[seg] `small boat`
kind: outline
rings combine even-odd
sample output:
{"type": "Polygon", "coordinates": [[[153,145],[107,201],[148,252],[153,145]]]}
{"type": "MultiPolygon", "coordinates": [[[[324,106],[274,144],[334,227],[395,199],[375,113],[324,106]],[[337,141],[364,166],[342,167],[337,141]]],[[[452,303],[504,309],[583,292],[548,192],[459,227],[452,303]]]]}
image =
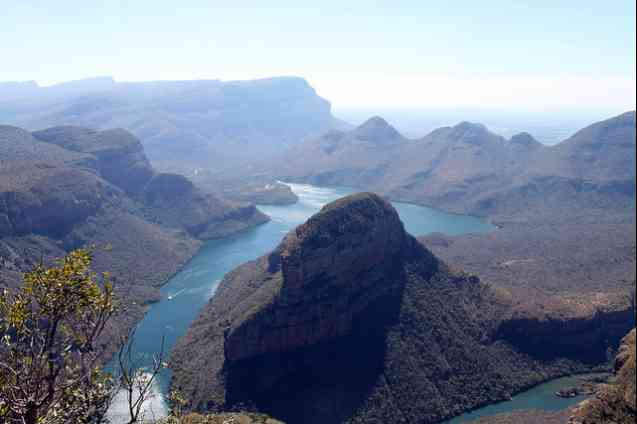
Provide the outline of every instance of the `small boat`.
{"type": "Polygon", "coordinates": [[[186,288],[182,288],[182,289],[173,294],[167,296],[167,300],[171,300],[175,297],[181,293],[186,290],[186,288]]]}

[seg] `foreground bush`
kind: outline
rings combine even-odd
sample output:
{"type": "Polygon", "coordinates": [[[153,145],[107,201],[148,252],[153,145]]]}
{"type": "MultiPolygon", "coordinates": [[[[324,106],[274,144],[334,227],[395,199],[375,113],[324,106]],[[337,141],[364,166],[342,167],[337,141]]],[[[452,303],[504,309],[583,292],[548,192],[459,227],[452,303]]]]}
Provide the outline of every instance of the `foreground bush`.
{"type": "Polygon", "coordinates": [[[98,362],[101,353],[97,343],[107,322],[114,312],[113,292],[107,273],[99,276],[90,271],[91,255],[88,250],[76,250],[70,253],[55,266],[48,268],[40,264],[24,275],[24,283],[21,289],[15,293],[3,292],[0,297],[0,421],[4,423],[39,424],[76,423],[103,423],[103,418],[111,398],[112,384],[109,376],[100,370],[98,362]]]}

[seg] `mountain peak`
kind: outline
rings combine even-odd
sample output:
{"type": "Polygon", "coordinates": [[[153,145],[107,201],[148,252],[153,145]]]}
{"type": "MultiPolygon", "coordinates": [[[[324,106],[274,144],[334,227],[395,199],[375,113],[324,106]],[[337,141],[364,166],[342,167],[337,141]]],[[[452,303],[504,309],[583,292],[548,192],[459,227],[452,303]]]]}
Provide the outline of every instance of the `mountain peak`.
{"type": "Polygon", "coordinates": [[[490,132],[484,124],[463,121],[451,128],[447,138],[453,142],[460,142],[480,146],[478,145],[483,145],[500,137],[490,132]]]}
{"type": "Polygon", "coordinates": [[[391,141],[393,142],[403,140],[402,135],[383,118],[378,116],[375,116],[370,118],[351,132],[357,139],[366,140],[377,142],[391,141]]]}
{"type": "Polygon", "coordinates": [[[509,139],[509,143],[512,145],[525,147],[532,148],[540,147],[541,143],[534,138],[533,136],[526,132],[523,132],[516,134],[509,139]]]}
{"type": "Polygon", "coordinates": [[[487,132],[488,130],[486,126],[480,123],[466,121],[462,121],[454,126],[453,129],[457,131],[461,131],[465,132],[469,131],[476,132],[487,132]]]}
{"type": "Polygon", "coordinates": [[[335,242],[342,237],[352,237],[365,234],[378,236],[382,232],[387,231],[386,250],[396,246],[395,242],[404,238],[405,232],[397,212],[390,203],[373,193],[357,193],[337,200],[326,205],[306,222],[298,227],[282,242],[281,249],[289,257],[301,254],[309,249],[314,250],[335,242]]]}
{"type": "Polygon", "coordinates": [[[346,318],[351,313],[350,307],[356,310],[366,305],[369,298],[395,288],[389,281],[397,266],[418,257],[425,266],[425,273],[435,272],[438,262],[412,237],[406,233],[397,212],[390,203],[373,193],[358,193],[343,198],[326,205],[315,215],[287,235],[277,248],[262,260],[265,278],[277,282],[275,286],[268,283],[264,286],[259,306],[253,305],[254,309],[285,311],[291,305],[306,304],[308,309],[292,320],[304,323],[305,331],[301,338],[300,328],[275,328],[278,324],[271,326],[243,313],[231,325],[225,345],[225,358],[234,361],[261,354],[283,351],[316,344],[345,334],[352,323],[346,318]],[[259,326],[263,337],[254,343],[243,336],[255,325],[259,326]],[[322,307],[315,307],[322,303],[326,306],[331,302],[338,305],[332,314],[325,315],[322,307]],[[333,319],[334,325],[324,325],[333,319]]]}

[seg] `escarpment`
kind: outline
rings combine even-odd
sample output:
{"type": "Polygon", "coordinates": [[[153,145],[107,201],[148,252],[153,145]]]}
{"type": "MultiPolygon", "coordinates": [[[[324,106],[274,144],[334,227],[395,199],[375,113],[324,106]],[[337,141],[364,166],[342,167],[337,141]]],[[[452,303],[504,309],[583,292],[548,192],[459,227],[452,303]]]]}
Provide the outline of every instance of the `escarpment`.
{"type": "Polygon", "coordinates": [[[635,311],[634,304],[624,297],[605,306],[594,305],[594,301],[587,299],[591,303],[590,310],[561,315],[544,310],[530,310],[527,304],[524,309],[515,311],[509,319],[502,323],[499,329],[499,336],[524,351],[536,357],[556,357],[565,356],[575,357],[593,362],[605,362],[608,348],[618,346],[622,338],[635,324],[635,311]]]}
{"type": "Polygon", "coordinates": [[[433,423],[484,404],[504,399],[529,386],[567,372],[587,370],[588,365],[575,356],[535,357],[501,336],[501,327],[512,315],[511,303],[473,277],[451,269],[405,231],[394,207],[375,194],[361,193],[330,203],[308,221],[288,234],[274,251],[227,274],[211,300],[173,350],[169,365],[173,370],[172,385],[192,401],[191,409],[201,411],[252,408],[279,417],[290,424],[387,422],[402,423],[433,423]]]}
{"type": "Polygon", "coordinates": [[[162,284],[193,256],[204,239],[221,237],[265,221],[267,217],[251,205],[234,205],[203,193],[183,176],[156,173],[150,164],[138,139],[122,129],[99,131],[79,127],[65,126],[31,133],[19,128],[0,125],[0,288],[13,288],[20,284],[22,274],[40,259],[49,262],[78,247],[95,246],[94,270],[112,272],[116,295],[127,304],[127,313],[113,318],[113,331],[106,339],[114,349],[120,337],[142,316],[143,305],[158,298],[158,286],[162,284]]]}
{"type": "Polygon", "coordinates": [[[129,132],[122,129],[112,129],[101,131],[97,131],[82,127],[66,126],[61,126],[35,132],[34,135],[37,139],[60,146],[68,150],[89,154],[95,157],[96,167],[102,177],[106,180],[130,194],[137,194],[141,192],[146,184],[153,176],[154,172],[144,152],[141,142],[129,132]]]}
{"type": "Polygon", "coordinates": [[[211,239],[220,238],[241,230],[267,221],[268,217],[257,209],[254,205],[246,204],[233,204],[220,200],[213,196],[202,192],[189,180],[185,177],[177,174],[161,173],[154,175],[145,186],[141,196],[145,213],[152,219],[169,226],[184,229],[191,235],[200,239],[211,239]]]}
{"type": "Polygon", "coordinates": [[[329,205],[317,215],[288,235],[277,249],[269,255],[267,272],[282,280],[274,299],[228,329],[225,345],[225,357],[232,361],[263,354],[285,351],[311,345],[347,334],[352,328],[354,317],[378,298],[395,294],[400,290],[401,265],[406,256],[419,256],[429,262],[431,273],[437,268],[436,260],[406,234],[396,212],[390,205],[373,195],[361,194],[342,201],[348,204],[344,208],[338,201],[329,205]]]}

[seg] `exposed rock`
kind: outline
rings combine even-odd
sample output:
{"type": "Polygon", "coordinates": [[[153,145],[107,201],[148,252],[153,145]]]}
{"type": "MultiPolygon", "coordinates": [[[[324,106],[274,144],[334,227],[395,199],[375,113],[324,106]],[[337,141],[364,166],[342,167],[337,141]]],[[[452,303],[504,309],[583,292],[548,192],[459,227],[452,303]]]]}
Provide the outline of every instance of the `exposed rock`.
{"type": "Polygon", "coordinates": [[[173,386],[183,392],[196,410],[234,410],[242,404],[281,418],[291,424],[387,422],[404,423],[432,423],[484,404],[509,398],[511,394],[565,372],[588,369],[586,365],[568,358],[538,358],[518,352],[516,347],[497,337],[497,329],[510,313],[510,304],[474,277],[452,271],[405,231],[394,208],[379,196],[363,192],[326,205],[320,212],[288,234],[274,251],[227,274],[210,302],[172,352],[170,363],[173,373],[173,386]]]}
{"type": "MultiPolygon", "coordinates": [[[[360,194],[328,205],[318,214],[289,234],[277,249],[268,258],[268,272],[273,274],[280,272],[283,283],[276,296],[276,301],[262,306],[255,316],[229,328],[226,333],[225,356],[227,360],[234,361],[263,354],[291,350],[341,336],[351,331],[353,317],[375,300],[396,290],[395,283],[384,279],[405,255],[426,255],[417,243],[410,243],[395,210],[387,203],[374,195],[360,194]],[[338,293],[337,300],[330,293],[338,293]]],[[[435,268],[435,261],[430,256],[431,266],[435,268]]]]}
{"type": "Polygon", "coordinates": [[[213,196],[203,193],[198,189],[185,177],[175,174],[157,174],[152,178],[144,189],[143,198],[147,213],[154,218],[165,225],[186,229],[190,234],[201,239],[207,239],[220,238],[267,221],[269,218],[258,210],[254,205],[233,205],[219,200],[213,196]]]}
{"type": "Polygon", "coordinates": [[[95,271],[110,271],[113,276],[116,294],[126,306],[127,313],[116,316],[105,340],[108,349],[112,351],[121,336],[142,316],[144,305],[158,298],[157,287],[163,283],[192,257],[202,242],[196,239],[221,237],[266,221],[267,217],[250,205],[230,205],[201,192],[182,176],[156,174],[150,166],[139,141],[128,132],[121,130],[96,131],[75,127],[58,127],[31,134],[16,127],[0,126],[0,283],[3,287],[14,287],[21,283],[21,275],[41,259],[49,262],[64,255],[66,251],[88,245],[96,246],[94,265],[95,271]]]}
{"type": "Polygon", "coordinates": [[[580,403],[572,415],[568,424],[600,424],[604,423],[633,424],[637,418],[636,371],[636,362],[635,343],[636,337],[635,328],[623,339],[615,361],[615,380],[610,382],[607,386],[603,387],[594,398],[580,403]]]}
{"type": "Polygon", "coordinates": [[[627,331],[635,325],[635,308],[625,300],[625,304],[617,303],[612,304],[612,309],[598,308],[592,305],[587,309],[594,311],[592,314],[576,313],[570,316],[561,316],[550,310],[548,304],[544,312],[539,314],[540,304],[528,309],[529,304],[525,304],[526,310],[516,310],[511,319],[507,320],[499,329],[499,336],[505,340],[525,351],[537,357],[546,357],[575,356],[595,362],[602,362],[606,360],[606,351],[609,346],[617,346],[627,331]]]}
{"type": "Polygon", "coordinates": [[[120,129],[114,129],[102,131],[96,131],[80,127],[67,127],[56,127],[33,133],[35,137],[41,140],[58,145],[69,150],[91,154],[96,157],[99,173],[104,179],[121,188],[130,194],[139,194],[150,179],[154,172],[147,159],[140,141],[127,131],[120,129]]]}
{"type": "Polygon", "coordinates": [[[53,237],[60,237],[69,232],[76,224],[84,221],[90,216],[95,214],[107,203],[115,201],[123,193],[91,173],[72,168],[47,168],[41,169],[35,168],[29,171],[28,185],[24,185],[20,191],[5,191],[0,189],[0,237],[7,236],[20,236],[30,234],[35,234],[53,237]]]}
{"type": "Polygon", "coordinates": [[[624,222],[623,214],[619,217],[607,213],[588,216],[585,222],[581,217],[569,216],[574,221],[559,224],[517,225],[510,224],[488,234],[468,234],[456,236],[437,234],[419,238],[439,257],[451,265],[475,274],[512,300],[511,317],[500,326],[499,335],[525,351],[539,356],[556,355],[578,356],[593,361],[606,361],[607,348],[618,345],[619,340],[635,325],[634,303],[630,300],[635,288],[635,223],[624,222]]]}
{"type": "Polygon", "coordinates": [[[46,143],[34,138],[32,134],[23,129],[4,125],[0,125],[0,138],[2,142],[0,146],[0,172],[2,172],[2,184],[6,187],[13,183],[20,184],[21,180],[17,179],[23,174],[12,170],[30,166],[38,164],[41,168],[45,166],[51,167],[58,166],[75,166],[90,169],[96,169],[95,156],[79,153],[46,143]]]}

